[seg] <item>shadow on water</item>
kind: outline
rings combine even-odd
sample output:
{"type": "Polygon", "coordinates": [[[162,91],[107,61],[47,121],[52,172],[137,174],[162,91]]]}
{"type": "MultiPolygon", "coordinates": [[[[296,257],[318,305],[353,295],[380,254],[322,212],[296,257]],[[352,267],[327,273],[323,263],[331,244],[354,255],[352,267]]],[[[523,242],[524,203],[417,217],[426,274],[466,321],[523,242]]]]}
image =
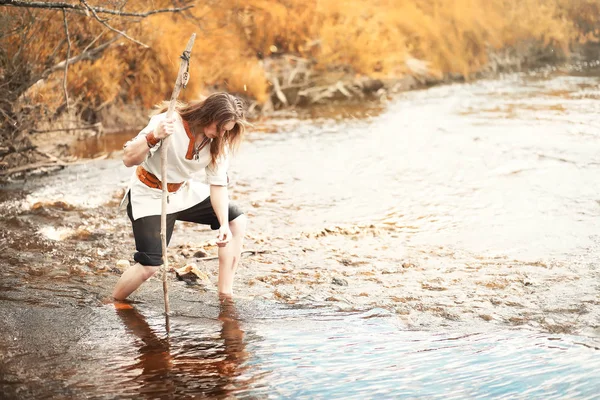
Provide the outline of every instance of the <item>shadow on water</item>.
{"type": "Polygon", "coordinates": [[[252,379],[238,380],[239,376],[244,373],[248,356],[244,331],[236,305],[231,299],[224,299],[215,304],[202,304],[189,315],[172,317],[170,334],[166,333],[164,316],[154,311],[142,311],[131,304],[123,303],[92,308],[56,309],[51,316],[31,305],[26,309],[17,309],[11,304],[4,303],[0,308],[7,329],[0,338],[0,391],[2,399],[40,399],[61,397],[72,398],[132,398],[163,399],[188,398],[199,395],[215,398],[225,398],[235,391],[245,391],[252,379]],[[37,330],[41,325],[47,326],[42,330],[37,330]]]}
{"type": "Polygon", "coordinates": [[[129,332],[137,338],[138,354],[134,363],[123,365],[122,370],[125,375],[133,374],[136,376],[126,385],[131,386],[129,390],[138,398],[176,397],[200,393],[211,396],[224,396],[232,391],[232,381],[245,370],[242,365],[248,355],[245,351],[244,332],[241,328],[235,305],[231,299],[225,299],[220,302],[218,319],[222,324],[219,330],[211,332],[205,337],[192,335],[188,330],[182,330],[180,325],[167,336],[160,337],[155,328],[151,327],[144,317],[136,308],[126,305],[119,305],[115,311],[129,332]]]}

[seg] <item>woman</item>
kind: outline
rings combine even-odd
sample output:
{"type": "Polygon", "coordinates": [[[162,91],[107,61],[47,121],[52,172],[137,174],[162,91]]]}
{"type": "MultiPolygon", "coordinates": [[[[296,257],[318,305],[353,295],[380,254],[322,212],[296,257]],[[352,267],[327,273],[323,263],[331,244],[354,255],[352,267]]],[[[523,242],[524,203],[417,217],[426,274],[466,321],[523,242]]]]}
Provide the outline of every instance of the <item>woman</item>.
{"type": "Polygon", "coordinates": [[[227,185],[228,156],[240,144],[246,124],[242,102],[238,98],[226,93],[215,93],[199,103],[191,104],[178,104],[171,120],[167,120],[164,106],[142,131],[124,146],[123,162],[128,167],[137,166],[122,204],[127,204],[127,213],[132,223],[137,251],[133,257],[137,263],[125,271],[114,288],[113,297],[117,300],[123,300],[156,272],[162,263],[162,245],[160,235],[160,218],[162,202],[161,165],[161,139],[171,136],[167,157],[168,202],[167,207],[167,244],[171,237],[176,220],[205,224],[218,231],[217,239],[219,263],[218,290],[220,294],[231,296],[234,276],[240,257],[247,218],[236,206],[229,204],[227,185]],[[205,184],[199,180],[197,175],[205,172],[205,184]]]}

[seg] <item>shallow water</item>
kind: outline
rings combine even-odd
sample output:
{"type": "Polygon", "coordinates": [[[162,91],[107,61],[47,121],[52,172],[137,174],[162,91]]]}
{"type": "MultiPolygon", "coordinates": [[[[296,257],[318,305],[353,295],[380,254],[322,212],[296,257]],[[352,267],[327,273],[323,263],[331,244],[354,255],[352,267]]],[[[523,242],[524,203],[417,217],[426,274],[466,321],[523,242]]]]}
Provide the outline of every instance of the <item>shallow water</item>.
{"type": "MultiPolygon", "coordinates": [[[[232,166],[232,197],[251,217],[247,246],[269,253],[245,258],[236,283],[240,298],[233,311],[221,310],[213,292],[196,291],[174,282],[170,336],[166,335],[159,281],[154,279],[133,296],[135,310],[116,310],[105,302],[120,272],[114,260],[130,258],[134,244],[126,218],[117,206],[131,172],[120,164],[118,151],[132,133],[92,138],[73,151],[80,157],[115,151],[110,158],[74,166],[49,176],[13,184],[0,190],[0,389],[7,398],[139,398],[184,398],[202,394],[214,397],[269,398],[597,398],[600,388],[597,356],[600,314],[598,257],[600,253],[597,218],[600,213],[600,173],[599,70],[570,70],[521,74],[400,94],[386,105],[310,110],[257,124],[232,166]]],[[[197,248],[213,253],[212,233],[186,224],[178,226],[172,245],[173,266],[189,262],[197,248]]],[[[215,283],[216,263],[200,263],[215,283]]]]}
{"type": "MultiPolygon", "coordinates": [[[[580,75],[570,71],[508,75],[504,78],[443,86],[400,94],[384,108],[319,110],[260,124],[235,161],[233,178],[252,188],[246,201],[260,206],[260,216],[271,221],[280,218],[287,222],[276,227],[288,233],[314,229],[315,225],[384,222],[395,227],[402,240],[414,246],[451,246],[484,255],[502,255],[529,260],[570,258],[585,252],[597,254],[598,242],[596,218],[600,215],[600,183],[595,178],[600,170],[600,125],[596,117],[600,107],[600,71],[592,69],[580,75]]],[[[118,150],[133,133],[91,138],[74,149],[77,156],[91,156],[118,150]]],[[[91,173],[89,178],[78,173],[70,179],[78,183],[67,191],[80,199],[67,199],[80,203],[91,186],[98,184],[91,173]]],[[[106,179],[113,181],[116,173],[122,186],[129,175],[108,162],[106,179]]],[[[47,188],[35,197],[59,196],[55,188],[47,188]]]]}
{"type": "MultiPolygon", "coordinates": [[[[322,225],[383,221],[396,227],[403,240],[415,246],[451,246],[484,255],[503,255],[529,260],[570,258],[583,253],[596,254],[599,242],[596,219],[600,214],[600,183],[595,178],[600,170],[600,124],[595,117],[600,110],[600,72],[590,69],[585,75],[545,73],[509,75],[505,78],[444,86],[400,94],[384,108],[346,114],[344,119],[333,119],[327,112],[313,113],[310,120],[287,118],[278,125],[274,122],[263,130],[277,130],[277,134],[254,133],[235,163],[234,176],[252,188],[250,201],[260,205],[261,216],[285,219],[287,223],[276,228],[294,232],[313,229],[316,222],[322,225]]],[[[119,149],[131,133],[93,139],[84,144],[94,156],[99,149],[106,151],[119,149]]],[[[85,155],[79,148],[76,154],[85,155]]]]}
{"type": "Polygon", "coordinates": [[[251,169],[254,177],[269,177],[251,180],[251,186],[301,206],[301,212],[285,211],[285,218],[293,229],[308,229],[318,220],[328,225],[353,221],[387,221],[395,225],[399,234],[413,246],[450,246],[474,252],[480,255],[499,254],[528,259],[570,258],[575,254],[591,253],[589,247],[598,248],[597,218],[600,214],[600,183],[596,178],[600,170],[600,123],[595,119],[600,107],[599,76],[557,76],[549,79],[516,75],[504,79],[438,87],[423,91],[408,92],[391,102],[384,113],[367,121],[338,123],[334,129],[320,126],[304,127],[304,131],[284,136],[272,136],[242,155],[243,170],[251,169]],[[272,180],[283,183],[272,190],[272,180]],[[257,157],[261,164],[252,163],[257,157]]]}
{"type": "Polygon", "coordinates": [[[71,310],[69,326],[60,324],[67,313],[58,310],[52,318],[46,310],[34,307],[9,316],[4,322],[12,328],[25,328],[13,337],[3,337],[3,372],[0,387],[6,398],[152,398],[189,398],[200,395],[216,398],[376,398],[551,398],[594,399],[600,391],[598,343],[586,338],[503,330],[480,333],[440,333],[405,330],[388,311],[375,309],[365,313],[342,313],[326,309],[293,309],[250,303],[207,304],[177,303],[178,312],[169,319],[170,335],[166,334],[165,317],[147,305],[115,309],[112,305],[71,310]],[[29,345],[43,340],[48,343],[40,349],[29,345]]]}

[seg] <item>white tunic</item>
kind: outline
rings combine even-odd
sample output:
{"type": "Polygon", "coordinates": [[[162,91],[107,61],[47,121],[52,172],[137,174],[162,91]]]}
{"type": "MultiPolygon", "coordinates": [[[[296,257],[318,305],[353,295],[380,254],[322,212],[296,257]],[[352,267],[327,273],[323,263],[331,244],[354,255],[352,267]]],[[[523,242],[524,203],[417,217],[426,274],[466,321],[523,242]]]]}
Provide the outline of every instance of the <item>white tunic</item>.
{"type": "MultiPolygon", "coordinates": [[[[228,182],[227,174],[228,162],[228,155],[219,158],[215,166],[211,165],[210,144],[201,149],[195,159],[193,153],[195,140],[191,132],[186,131],[181,117],[175,111],[173,115],[175,128],[170,140],[167,157],[167,183],[178,183],[185,182],[177,191],[168,194],[167,215],[187,209],[205,200],[210,194],[210,185],[227,186],[228,182]]],[[[132,212],[134,220],[151,215],[160,215],[162,204],[162,190],[150,187],[141,182],[134,171],[124,198],[121,204],[122,208],[127,205],[127,192],[131,193],[132,212]]],[[[161,142],[151,149],[145,160],[141,165],[145,170],[153,174],[160,180],[161,176],[161,142]]],[[[136,137],[144,136],[153,131],[166,116],[166,112],[152,117],[147,125],[136,137]]]]}

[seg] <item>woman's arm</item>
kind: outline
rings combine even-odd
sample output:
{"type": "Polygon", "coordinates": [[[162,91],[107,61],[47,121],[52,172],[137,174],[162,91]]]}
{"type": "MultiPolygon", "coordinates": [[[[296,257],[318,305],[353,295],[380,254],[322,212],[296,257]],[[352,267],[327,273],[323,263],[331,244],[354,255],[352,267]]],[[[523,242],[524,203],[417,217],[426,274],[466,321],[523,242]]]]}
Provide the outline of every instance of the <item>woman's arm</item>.
{"type": "Polygon", "coordinates": [[[231,239],[231,232],[229,226],[229,217],[228,213],[229,209],[228,186],[210,185],[210,198],[211,204],[219,222],[220,226],[217,241],[217,245],[221,247],[225,246],[231,239]]]}
{"type": "Polygon", "coordinates": [[[123,159],[122,157],[123,162],[126,167],[130,167],[138,165],[142,163],[146,159],[147,155],[151,148],[149,146],[147,142],[146,136],[139,136],[128,142],[124,148],[123,159]]]}
{"type": "Polygon", "coordinates": [[[159,141],[172,134],[174,130],[174,125],[172,121],[161,121],[155,129],[146,135],[139,135],[125,145],[122,159],[126,167],[129,167],[141,164],[146,159],[147,155],[151,148],[157,145],[159,141]]]}

